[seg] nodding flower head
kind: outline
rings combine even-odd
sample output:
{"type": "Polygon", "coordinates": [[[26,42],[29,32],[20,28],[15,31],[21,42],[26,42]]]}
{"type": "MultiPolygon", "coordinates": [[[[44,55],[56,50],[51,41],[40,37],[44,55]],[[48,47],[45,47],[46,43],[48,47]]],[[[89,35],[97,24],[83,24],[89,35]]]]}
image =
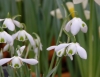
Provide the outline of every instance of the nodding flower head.
{"type": "Polygon", "coordinates": [[[56,54],[58,57],[62,57],[63,55],[68,56],[69,56],[72,61],[73,59],[73,55],[78,54],[81,58],[86,59],[87,59],[87,54],[85,49],[81,47],[78,43],[62,43],[64,44],[60,44],[56,46],[51,46],[47,48],[47,50],[51,50],[54,49],[56,53],[56,54]]]}
{"type": "Polygon", "coordinates": [[[47,50],[51,50],[54,49],[56,53],[56,54],[58,57],[62,57],[64,55],[66,47],[70,44],[64,43],[62,44],[60,44],[56,46],[51,46],[47,48],[47,50]]]}
{"type": "Polygon", "coordinates": [[[13,40],[12,36],[7,33],[8,32],[3,31],[1,32],[0,33],[0,43],[5,43],[13,45],[13,40]]]}
{"type": "Polygon", "coordinates": [[[34,51],[37,55],[39,51],[42,51],[42,44],[39,36],[35,33],[33,33],[36,37],[35,41],[36,45],[36,48],[34,48],[34,51]]]}
{"type": "Polygon", "coordinates": [[[6,58],[0,59],[0,66],[8,62],[9,65],[14,68],[20,68],[23,64],[23,62],[33,65],[37,64],[39,62],[35,59],[24,59],[18,56],[15,56],[11,58],[6,58]]]}
{"type": "Polygon", "coordinates": [[[65,27],[65,29],[68,33],[70,30],[72,34],[75,35],[80,31],[78,30],[80,30],[85,33],[86,33],[88,28],[87,27],[86,23],[84,22],[79,18],[74,17],[74,18],[67,23],[65,27]]]}
{"type": "Polygon", "coordinates": [[[16,38],[20,41],[26,41],[28,39],[31,45],[35,48],[36,46],[34,38],[28,33],[24,30],[21,30],[16,33],[12,35],[13,39],[17,39],[16,38]]]}
{"type": "Polygon", "coordinates": [[[66,50],[67,55],[69,56],[71,60],[73,60],[73,56],[74,54],[78,54],[81,58],[86,59],[87,59],[87,55],[86,50],[77,43],[70,43],[67,49],[66,50]]]}
{"type": "Polygon", "coordinates": [[[0,21],[4,21],[3,24],[2,28],[7,28],[12,31],[16,30],[15,29],[15,25],[20,28],[23,26],[20,24],[21,23],[13,19],[9,18],[4,18],[6,19],[0,19],[0,21]]]}

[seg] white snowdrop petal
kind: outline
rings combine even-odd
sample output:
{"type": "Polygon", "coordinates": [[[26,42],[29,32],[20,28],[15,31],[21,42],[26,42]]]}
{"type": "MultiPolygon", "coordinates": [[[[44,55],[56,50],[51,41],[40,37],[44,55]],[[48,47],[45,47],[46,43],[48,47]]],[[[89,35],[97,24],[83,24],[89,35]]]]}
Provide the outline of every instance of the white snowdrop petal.
{"type": "Polygon", "coordinates": [[[73,60],[73,56],[71,55],[67,55],[69,56],[71,60],[73,60]]]}
{"type": "Polygon", "coordinates": [[[17,51],[18,56],[21,56],[25,48],[25,46],[21,46],[23,47],[20,47],[17,51]]]}
{"type": "Polygon", "coordinates": [[[66,24],[65,29],[68,33],[69,32],[71,28],[72,20],[71,20],[66,24]]]}
{"type": "Polygon", "coordinates": [[[33,38],[30,34],[25,31],[24,31],[27,37],[30,42],[30,43],[35,49],[36,45],[35,42],[33,38]]]}
{"type": "Polygon", "coordinates": [[[14,58],[2,58],[4,59],[0,59],[0,66],[8,62],[14,58]]]}
{"type": "Polygon", "coordinates": [[[8,34],[8,33],[4,31],[4,35],[7,36],[5,38],[8,44],[12,44],[13,46],[13,40],[12,36],[8,34]]]}
{"type": "Polygon", "coordinates": [[[82,21],[81,30],[82,32],[86,33],[88,29],[87,24],[86,26],[85,22],[82,21]]]}
{"type": "Polygon", "coordinates": [[[15,40],[17,38],[20,31],[16,32],[16,33],[12,35],[13,40],[15,40]]]}
{"type": "Polygon", "coordinates": [[[0,19],[0,21],[3,21],[5,19],[0,19]]]}
{"type": "Polygon", "coordinates": [[[22,26],[19,21],[13,20],[12,20],[15,25],[20,28],[22,27],[22,26]]]}
{"type": "Polygon", "coordinates": [[[83,0],[82,5],[85,10],[86,6],[87,8],[88,0],[83,0]]]}
{"type": "Polygon", "coordinates": [[[61,12],[59,8],[55,10],[52,10],[50,13],[51,15],[57,17],[58,19],[62,19],[63,18],[61,12]],[[56,12],[56,16],[55,15],[56,12]]]}
{"type": "Polygon", "coordinates": [[[22,46],[22,48],[21,46],[19,50],[23,52],[25,48],[25,46],[22,46]]]}
{"type": "Polygon", "coordinates": [[[51,46],[49,47],[45,50],[49,50],[48,51],[56,48],[58,46],[51,46]]]}
{"type": "Polygon", "coordinates": [[[13,64],[11,66],[14,68],[20,68],[22,65],[22,60],[21,62],[20,57],[14,56],[14,57],[11,62],[13,64]]]}
{"type": "Polygon", "coordinates": [[[7,51],[9,48],[9,44],[6,44],[3,49],[3,51],[7,51]]]}
{"type": "Polygon", "coordinates": [[[84,0],[73,0],[73,3],[76,4],[82,3],[84,0]]]}
{"type": "Polygon", "coordinates": [[[90,18],[90,11],[88,10],[84,10],[84,13],[87,20],[91,19],[90,18]]]}
{"type": "Polygon", "coordinates": [[[40,49],[42,52],[42,44],[40,42],[40,49]]]}
{"type": "Polygon", "coordinates": [[[55,51],[59,51],[59,50],[68,46],[70,44],[64,43],[63,44],[59,44],[55,49],[55,51]]]}
{"type": "Polygon", "coordinates": [[[24,30],[21,30],[18,34],[18,40],[21,41],[25,41],[26,39],[26,35],[24,30]]]}
{"type": "Polygon", "coordinates": [[[87,59],[87,54],[85,49],[78,45],[77,46],[77,51],[79,56],[84,59],[87,59]]]}
{"type": "Polygon", "coordinates": [[[75,35],[79,32],[80,28],[81,21],[80,23],[77,18],[72,20],[71,31],[72,34],[75,35]]]}
{"type": "Polygon", "coordinates": [[[35,49],[34,47],[34,51],[37,55],[38,54],[38,50],[39,51],[37,47],[35,49]]]}
{"type": "Polygon", "coordinates": [[[75,43],[71,43],[68,47],[66,51],[67,54],[70,55],[74,55],[76,52],[76,47],[75,43]]]}
{"type": "Polygon", "coordinates": [[[58,57],[62,57],[64,54],[64,52],[65,48],[62,49],[58,51],[56,51],[56,53],[58,57]]]}
{"type": "Polygon", "coordinates": [[[100,0],[94,0],[99,6],[100,6],[100,0]]]}
{"type": "Polygon", "coordinates": [[[69,9],[74,8],[74,6],[73,2],[67,2],[66,5],[68,8],[69,9]]]}
{"type": "Polygon", "coordinates": [[[6,18],[3,24],[4,25],[6,25],[9,30],[14,31],[15,30],[15,26],[11,18],[6,18]]]}
{"type": "Polygon", "coordinates": [[[35,59],[24,59],[20,58],[23,62],[33,65],[37,64],[39,62],[35,59]]]}

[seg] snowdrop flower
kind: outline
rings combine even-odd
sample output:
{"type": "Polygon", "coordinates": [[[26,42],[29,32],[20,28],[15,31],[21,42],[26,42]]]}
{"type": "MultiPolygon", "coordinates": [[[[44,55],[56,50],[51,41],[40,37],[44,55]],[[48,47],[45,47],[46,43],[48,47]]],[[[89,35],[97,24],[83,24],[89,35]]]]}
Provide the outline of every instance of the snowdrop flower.
{"type": "Polygon", "coordinates": [[[7,28],[12,31],[16,30],[15,29],[15,25],[20,28],[21,27],[23,26],[20,24],[21,23],[13,19],[9,18],[4,18],[6,19],[0,19],[0,21],[4,21],[3,24],[2,28],[3,26],[3,28],[7,28]]]}
{"type": "Polygon", "coordinates": [[[35,59],[24,59],[18,56],[15,56],[11,58],[4,58],[0,60],[0,66],[8,62],[9,62],[10,66],[12,66],[14,68],[20,68],[23,64],[23,62],[33,65],[37,64],[39,62],[35,59]]]}
{"type": "Polygon", "coordinates": [[[26,41],[27,39],[31,42],[30,43],[33,47],[34,49],[36,47],[35,42],[32,36],[24,30],[21,30],[16,33],[12,35],[13,39],[17,39],[16,38],[20,41],[26,41]]]}
{"type": "Polygon", "coordinates": [[[85,49],[81,47],[78,43],[70,43],[66,51],[67,55],[69,56],[71,60],[73,60],[73,56],[74,54],[78,54],[81,58],[86,59],[87,59],[87,54],[85,49]]]}
{"type": "Polygon", "coordinates": [[[35,42],[36,44],[36,48],[35,46],[34,51],[37,55],[39,51],[42,51],[42,44],[39,36],[35,33],[32,33],[36,36],[35,42]]]}
{"type": "Polygon", "coordinates": [[[58,57],[62,57],[63,56],[65,52],[65,49],[69,44],[70,43],[66,44],[68,43],[62,43],[64,44],[60,44],[57,46],[51,46],[47,48],[48,51],[54,49],[56,53],[56,54],[58,57]]]}
{"type": "Polygon", "coordinates": [[[74,17],[74,18],[67,23],[65,27],[65,29],[68,33],[70,30],[72,34],[75,35],[78,33],[81,28],[81,30],[82,32],[86,33],[88,28],[87,29],[87,25],[84,23],[86,22],[84,22],[79,18],[74,17]]]}
{"type": "Polygon", "coordinates": [[[19,56],[21,56],[25,48],[25,46],[23,46],[18,49],[20,50],[17,50],[18,57],[19,56]]]}
{"type": "Polygon", "coordinates": [[[11,52],[11,56],[14,55],[14,46],[9,44],[6,44],[3,49],[3,51],[10,51],[11,52]]]}
{"type": "Polygon", "coordinates": [[[12,36],[7,33],[8,32],[3,31],[1,32],[0,33],[0,43],[6,43],[12,45],[13,45],[13,40],[12,36]]]}
{"type": "Polygon", "coordinates": [[[94,0],[99,6],[100,6],[100,0],[94,0]]]}

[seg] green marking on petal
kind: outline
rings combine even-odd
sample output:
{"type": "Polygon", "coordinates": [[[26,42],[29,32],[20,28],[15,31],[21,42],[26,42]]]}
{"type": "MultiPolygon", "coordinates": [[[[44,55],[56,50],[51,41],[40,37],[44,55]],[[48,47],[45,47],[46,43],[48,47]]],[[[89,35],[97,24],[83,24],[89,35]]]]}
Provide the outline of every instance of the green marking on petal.
{"type": "Polygon", "coordinates": [[[83,27],[86,25],[83,23],[82,26],[83,27]]]}
{"type": "Polygon", "coordinates": [[[72,54],[74,52],[71,50],[69,50],[68,54],[72,54]]]}
{"type": "Polygon", "coordinates": [[[19,64],[15,64],[14,67],[17,68],[19,67],[19,64]]]}
{"type": "Polygon", "coordinates": [[[5,24],[3,24],[2,28],[3,26],[3,28],[7,28],[5,24]]]}
{"type": "Polygon", "coordinates": [[[5,42],[4,38],[1,38],[0,42],[2,43],[6,43],[5,42]]]}
{"type": "Polygon", "coordinates": [[[62,51],[58,52],[58,55],[62,54],[61,53],[61,52],[62,51]]]}
{"type": "Polygon", "coordinates": [[[24,39],[21,35],[20,40],[20,41],[24,41],[24,39]]]}

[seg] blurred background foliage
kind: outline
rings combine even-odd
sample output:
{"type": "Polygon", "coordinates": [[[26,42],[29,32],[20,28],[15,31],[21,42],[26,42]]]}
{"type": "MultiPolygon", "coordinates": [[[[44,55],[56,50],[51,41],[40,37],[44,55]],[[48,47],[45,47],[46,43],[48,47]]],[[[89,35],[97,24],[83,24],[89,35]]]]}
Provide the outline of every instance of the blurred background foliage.
{"type": "MultiPolygon", "coordinates": [[[[98,71],[99,71],[100,58],[99,53],[100,55],[99,47],[100,49],[100,39],[99,35],[100,17],[100,6],[97,4],[92,0],[88,1],[86,8],[83,8],[82,4],[75,4],[73,9],[70,10],[66,4],[68,2],[72,2],[72,0],[0,0],[0,18],[5,18],[7,17],[7,13],[9,12],[11,16],[17,15],[21,15],[21,17],[15,18],[21,22],[21,23],[25,23],[27,28],[26,27],[26,31],[30,33],[31,35],[34,31],[35,32],[40,36],[42,44],[43,44],[43,51],[39,54],[41,54],[40,61],[41,72],[42,74],[46,74],[49,66],[49,58],[48,51],[46,51],[46,48],[53,44],[56,44],[56,42],[61,26],[62,23],[65,18],[67,18],[66,22],[67,21],[75,16],[79,17],[84,21],[85,21],[87,25],[89,30],[87,34],[84,34],[81,32],[76,36],[77,40],[80,44],[83,47],[87,50],[88,58],[87,60],[83,60],[75,56],[76,58],[72,62],[67,56],[66,61],[67,63],[65,68],[67,69],[67,66],[71,76],[72,77],[99,77],[100,75],[98,71]],[[53,10],[58,9],[56,8],[60,8],[61,14],[62,14],[62,18],[58,19],[57,16],[54,16],[54,17],[49,13],[53,10]],[[90,18],[88,19],[86,19],[84,12],[84,10],[89,10],[90,12],[90,18]],[[66,17],[72,12],[73,15],[66,17]],[[75,11],[77,12],[74,12],[75,11]]],[[[61,38],[62,43],[67,41],[67,37],[64,33],[61,38]]],[[[60,64],[58,72],[59,77],[61,76],[61,64],[60,64]]],[[[30,52],[29,56],[32,57],[33,52],[30,52]]],[[[55,10],[55,15],[57,14],[55,10]]]]}

